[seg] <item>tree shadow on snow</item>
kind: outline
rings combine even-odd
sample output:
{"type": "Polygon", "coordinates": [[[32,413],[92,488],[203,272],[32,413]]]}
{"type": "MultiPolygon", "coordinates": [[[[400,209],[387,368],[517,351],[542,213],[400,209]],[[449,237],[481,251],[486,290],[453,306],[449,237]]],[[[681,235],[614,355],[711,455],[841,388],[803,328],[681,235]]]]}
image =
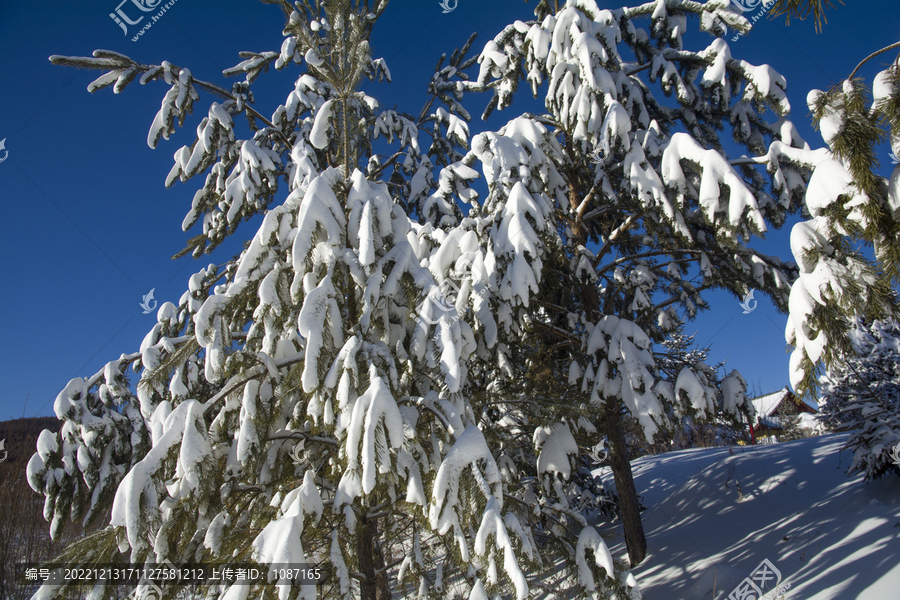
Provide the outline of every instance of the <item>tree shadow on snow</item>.
{"type": "MultiPolygon", "coordinates": [[[[633,571],[647,600],[696,599],[722,600],[766,558],[782,573],[781,585],[791,584],[786,597],[822,600],[837,598],[894,598],[900,585],[900,539],[900,517],[900,479],[891,475],[865,485],[861,476],[846,477],[850,454],[840,450],[847,435],[822,436],[777,445],[687,450],[638,459],[633,465],[636,485],[647,509],[642,514],[648,545],[647,559],[633,571]]],[[[626,556],[624,542],[612,546],[613,555],[626,556]]],[[[601,474],[608,486],[612,479],[607,470],[601,474]]]]}

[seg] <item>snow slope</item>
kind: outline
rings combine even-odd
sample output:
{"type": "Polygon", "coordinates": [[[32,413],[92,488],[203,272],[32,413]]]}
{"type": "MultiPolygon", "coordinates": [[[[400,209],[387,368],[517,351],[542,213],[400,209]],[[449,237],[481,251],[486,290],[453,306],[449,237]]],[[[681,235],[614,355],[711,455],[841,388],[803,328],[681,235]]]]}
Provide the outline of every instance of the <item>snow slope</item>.
{"type": "MultiPolygon", "coordinates": [[[[687,450],[640,458],[632,463],[635,481],[647,509],[642,513],[649,551],[645,561],[633,570],[646,600],[724,599],[767,558],[781,573],[785,599],[821,600],[844,599],[887,600],[900,598],[900,478],[891,475],[865,485],[861,476],[848,478],[845,473],[851,459],[850,453],[840,451],[847,434],[834,434],[792,442],[763,446],[687,450]]],[[[613,554],[628,560],[622,536],[617,534],[618,543],[611,548],[613,554]]],[[[607,486],[613,485],[609,468],[598,471],[607,486]]]]}

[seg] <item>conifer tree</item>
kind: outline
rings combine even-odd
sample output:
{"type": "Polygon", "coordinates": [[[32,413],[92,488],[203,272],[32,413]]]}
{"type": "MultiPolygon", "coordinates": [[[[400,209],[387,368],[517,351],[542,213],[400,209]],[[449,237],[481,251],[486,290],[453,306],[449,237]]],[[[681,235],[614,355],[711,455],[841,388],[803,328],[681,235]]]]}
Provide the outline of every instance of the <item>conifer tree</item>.
{"type": "MultiPolygon", "coordinates": [[[[721,23],[745,30],[749,23],[727,3],[658,2],[606,12],[591,2],[568,2],[563,8],[541,1],[535,22],[512,24],[485,46],[478,77],[464,88],[495,93],[485,113],[509,106],[520,83],[527,82],[533,93],[543,98],[548,114],[515,118],[500,133],[516,142],[501,161],[495,157],[505,140],[473,140],[472,150],[482,162],[507,163],[511,178],[491,194],[514,196],[514,183],[523,178],[531,197],[550,202],[547,243],[534,245],[538,268],[553,275],[533,287],[537,306],[530,311],[528,325],[556,355],[541,354],[542,363],[571,387],[566,396],[576,407],[593,407],[607,433],[631,565],[641,562],[646,550],[622,423],[630,415],[638,420],[648,440],[666,423],[667,407],[687,404],[703,416],[714,413],[716,392],[687,367],[673,381],[660,375],[652,357],[652,344],[661,342],[682,318],[690,318],[706,306],[702,292],[721,287],[742,298],[752,286],[763,290],[784,310],[795,266],[753,250],[744,243],[799,208],[809,166],[796,165],[792,155],[809,150],[789,120],[784,79],[768,66],[757,67],[733,58],[725,40],[716,39],[702,52],[684,50],[681,37],[690,16],[698,17],[702,29],[722,35],[721,23]],[[723,127],[754,157],[727,158],[718,133],[723,127]],[[674,98],[671,106],[651,93],[655,85],[674,98]],[[775,122],[762,117],[771,109],[775,122]],[[755,169],[766,164],[768,174],[755,169]]],[[[728,410],[737,413],[746,401],[744,380],[736,373],[723,382],[728,410]]]]}
{"type": "MultiPolygon", "coordinates": [[[[792,410],[788,403],[782,402],[775,412],[780,430],[778,434],[778,441],[782,442],[798,440],[808,436],[801,424],[801,419],[800,414],[792,410]]],[[[794,400],[797,402],[802,402],[802,400],[794,400]]]]}
{"type": "MultiPolygon", "coordinates": [[[[797,225],[792,233],[792,250],[800,266],[800,275],[791,292],[791,312],[786,334],[788,342],[796,346],[791,358],[792,383],[799,392],[815,396],[821,388],[822,420],[833,430],[863,429],[849,438],[846,446],[855,452],[848,474],[864,473],[867,481],[898,470],[891,453],[900,441],[896,424],[900,415],[896,388],[896,321],[900,307],[896,291],[900,278],[900,158],[900,56],[900,41],[875,51],[863,59],[844,80],[826,91],[812,90],[807,101],[827,146],[814,161],[816,170],[804,203],[812,219],[797,225]],[[886,56],[894,59],[875,76],[871,86],[856,76],[863,64],[886,56]],[[883,142],[889,141],[888,156],[895,165],[888,179],[877,173],[884,160],[883,142]],[[874,261],[859,250],[866,246],[874,256],[874,261]]],[[[812,12],[818,29],[825,20],[824,9],[834,5],[830,0],[777,0],[772,13],[804,18],[812,12]]]]}
{"type": "MultiPolygon", "coordinates": [[[[714,411],[701,413],[688,403],[674,404],[667,407],[668,427],[661,433],[659,442],[667,443],[662,448],[670,450],[692,447],[700,441],[711,442],[717,440],[731,444],[741,435],[746,423],[753,423],[755,415],[754,406],[747,400],[733,407],[725,405],[725,400],[729,392],[727,386],[723,389],[724,378],[720,373],[725,366],[725,361],[712,366],[706,363],[711,351],[709,346],[698,348],[694,342],[694,335],[685,335],[683,326],[679,326],[675,331],[671,332],[663,342],[656,358],[660,373],[667,380],[675,382],[683,369],[687,368],[695,374],[703,387],[712,389],[715,396],[714,411]]],[[[727,380],[739,386],[746,392],[746,383],[737,371],[733,370],[727,380]]]]}
{"type": "MultiPolygon", "coordinates": [[[[281,52],[242,53],[242,62],[224,73],[245,77],[229,91],[169,62],[145,66],[115,52],[99,50],[91,57],[52,57],[53,63],[104,70],[88,90],[161,80],[170,86],[147,139],[151,148],[183,125],[204,92],[219,96],[199,123],[196,140],[177,151],[167,185],[207,173],[182,226],[203,225],[186,250],[198,256],[213,249],[254,214],[265,216],[245,251],[224,265],[211,265],[195,274],[178,305],[164,302],[139,351],[111,362],[93,378],[73,380],[58,396],[53,409],[64,423],[59,438],[44,431],[28,469],[30,485],[46,495],[45,513],[54,535],[68,518],[87,521],[110,513],[109,526],[68,549],[63,557],[72,565],[115,562],[122,552],[133,563],[248,561],[273,565],[328,562],[333,574],[323,587],[302,586],[299,597],[355,598],[528,596],[531,589],[555,589],[566,596],[640,597],[634,578],[616,564],[598,532],[585,521],[588,508],[570,510],[564,486],[578,450],[564,422],[544,429],[524,421],[525,439],[535,439],[527,454],[509,456],[485,428],[485,406],[469,401],[474,386],[500,371],[505,354],[496,323],[512,325],[510,307],[527,303],[525,243],[507,229],[543,215],[521,185],[515,198],[497,198],[481,206],[484,239],[465,225],[457,202],[478,200],[467,182],[478,176],[458,151],[469,144],[468,116],[451,91],[472,63],[465,47],[439,66],[431,85],[435,98],[417,117],[385,109],[359,90],[363,78],[391,77],[385,62],[370,56],[367,36],[387,4],[331,0],[281,5],[287,19],[281,52]],[[269,118],[256,108],[251,84],[270,67],[298,69],[295,87],[269,118]],[[474,259],[484,279],[462,283],[457,308],[448,304],[450,269],[462,251],[474,259]],[[373,140],[383,135],[398,151],[386,160],[372,153],[373,140]],[[432,128],[432,146],[420,149],[420,130],[432,128]],[[463,302],[474,303],[478,318],[461,318],[463,302]],[[128,367],[140,373],[136,394],[129,390],[128,367]],[[544,485],[522,486],[529,472],[542,475],[544,485]],[[251,137],[239,139],[238,117],[247,119],[251,137]],[[484,258],[491,239],[508,245],[484,258]],[[507,295],[512,281],[518,296],[507,295]]],[[[205,597],[294,597],[296,590],[284,585],[206,586],[205,597]]],[[[37,597],[49,598],[68,587],[43,586],[37,597]]],[[[96,585],[85,596],[101,598],[110,591],[96,585]]]]}
{"type": "Polygon", "coordinates": [[[853,452],[853,459],[847,474],[863,473],[866,480],[876,479],[890,473],[900,475],[900,466],[895,462],[900,453],[900,328],[895,321],[877,321],[867,324],[857,318],[852,325],[853,355],[832,366],[823,378],[822,393],[822,421],[830,430],[850,432],[845,446],[853,452]]]}
{"type": "MultiPolygon", "coordinates": [[[[97,50],[92,57],[52,57],[53,63],[104,70],[88,90],[162,81],[169,87],[147,139],[152,148],[183,125],[204,92],[218,97],[198,124],[196,140],[178,150],[166,185],[206,174],[182,226],[202,228],[185,249],[199,258],[257,214],[264,218],[247,248],[232,260],[196,272],[179,304],[164,303],[138,352],[114,360],[93,377],[70,381],[53,406],[63,425],[59,437],[43,434],[28,469],[30,484],[44,494],[52,532],[69,518],[89,521],[111,510],[110,525],[66,554],[71,563],[112,562],[124,552],[132,562],[254,561],[263,564],[330,563],[334,572],[324,587],[302,587],[302,598],[517,597],[550,592],[562,597],[640,597],[634,578],[612,556],[590,521],[593,492],[573,475],[578,457],[602,430],[607,433],[632,567],[644,558],[645,545],[624,436],[623,419],[636,418],[648,440],[684,405],[699,414],[714,414],[719,390],[728,413],[746,408],[745,382],[734,372],[716,389],[690,366],[669,378],[654,361],[653,345],[705,307],[704,291],[720,288],[742,297],[752,288],[763,290],[785,312],[796,267],[752,249],[747,243],[801,208],[812,154],[790,121],[785,80],[773,69],[733,58],[720,24],[745,30],[750,24],[728,2],[660,0],[631,8],[603,10],[592,0],[538,3],[535,20],[511,24],[469,59],[469,45],[440,61],[428,87],[434,97],[417,115],[381,108],[359,88],[364,78],[391,77],[385,62],[371,56],[368,35],[385,9],[386,1],[306,0],[295,5],[273,0],[287,18],[281,52],[246,53],[225,75],[245,78],[227,90],[169,62],[145,66],[115,52],[97,50]],[[469,135],[465,93],[493,93],[487,112],[508,108],[522,81],[544,100],[545,115],[518,114],[497,131],[469,135]],[[296,70],[296,83],[282,105],[262,113],[251,91],[254,81],[269,68],[296,70]],[[685,50],[682,36],[691,21],[713,35],[706,49],[685,50]],[[729,157],[720,137],[724,129],[749,156],[729,157]],[[378,157],[372,143],[382,135],[395,153],[378,157]],[[483,175],[489,191],[482,199],[471,183],[483,175]],[[140,373],[136,394],[129,389],[128,367],[140,373]],[[246,119],[251,135],[241,140],[240,119],[246,119]]],[[[251,597],[290,597],[290,587],[261,584],[250,589],[251,597]]],[[[247,587],[204,589],[208,598],[241,598],[247,587]]],[[[104,597],[99,585],[87,597],[104,597]]]]}
{"type": "Polygon", "coordinates": [[[861,62],[845,80],[827,91],[813,90],[808,97],[808,103],[828,148],[818,150],[802,160],[814,168],[808,191],[804,198],[805,214],[812,218],[793,226],[790,246],[799,266],[799,277],[790,293],[790,316],[786,332],[787,342],[796,347],[791,356],[791,383],[797,391],[815,395],[822,371],[854,356],[852,339],[853,324],[858,317],[868,323],[887,318],[896,319],[900,312],[896,287],[900,282],[900,165],[895,166],[889,179],[878,175],[877,169],[885,155],[895,157],[900,153],[900,65],[897,58],[875,77],[870,89],[863,80],[855,77],[860,67],[873,58],[900,48],[900,41],[874,53],[861,62]],[[884,139],[890,139],[890,152],[882,151],[884,139]]]}

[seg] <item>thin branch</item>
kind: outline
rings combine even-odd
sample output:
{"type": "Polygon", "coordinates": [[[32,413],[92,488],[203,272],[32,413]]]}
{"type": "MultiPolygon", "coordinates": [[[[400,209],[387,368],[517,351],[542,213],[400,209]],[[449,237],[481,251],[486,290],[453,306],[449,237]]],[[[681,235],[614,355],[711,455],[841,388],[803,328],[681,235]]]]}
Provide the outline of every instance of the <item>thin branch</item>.
{"type": "Polygon", "coordinates": [[[266,441],[282,440],[287,439],[299,439],[331,445],[338,447],[339,443],[337,440],[330,438],[310,435],[302,432],[294,431],[282,433],[277,433],[267,438],[266,441]]]}
{"type": "MultiPolygon", "coordinates": [[[[235,376],[225,384],[224,388],[203,404],[203,409],[204,415],[211,408],[226,396],[240,387],[247,382],[260,376],[268,372],[265,365],[259,365],[248,370],[241,376],[235,376]]],[[[291,356],[280,359],[275,361],[276,367],[281,368],[304,360],[306,353],[298,353],[291,356]]]]}
{"type": "Polygon", "coordinates": [[[876,56],[896,48],[900,48],[900,42],[896,42],[871,54],[861,61],[853,70],[850,74],[847,79],[852,80],[859,69],[868,61],[876,56]]]}
{"type": "Polygon", "coordinates": [[[611,206],[602,209],[598,208],[591,211],[586,214],[581,218],[581,222],[584,223],[592,219],[607,213],[614,211],[617,207],[611,206]]]}
{"type": "Polygon", "coordinates": [[[700,254],[701,250],[685,249],[677,249],[673,250],[651,251],[626,256],[609,263],[597,271],[598,274],[602,273],[614,267],[629,261],[647,257],[662,255],[668,255],[681,253],[690,254],[700,254]]]}
{"type": "MultiPolygon", "coordinates": [[[[105,375],[105,366],[103,368],[86,382],[86,390],[91,388],[105,375]]],[[[126,356],[116,361],[125,364],[129,364],[142,357],[142,353],[138,352],[133,354],[126,356]]]]}
{"type": "MultiPolygon", "coordinates": [[[[544,307],[553,309],[565,314],[571,311],[570,310],[562,306],[552,303],[534,299],[531,301],[544,307]]],[[[553,272],[558,272],[557,270],[553,272]]]]}
{"type": "MultiPolygon", "coordinates": [[[[381,511],[388,506],[392,504],[390,503],[392,502],[386,501],[374,507],[371,507],[371,511],[377,512],[381,511]]],[[[375,518],[373,517],[372,517],[367,514],[367,518],[375,518]]]]}
{"type": "Polygon", "coordinates": [[[403,151],[398,151],[386,162],[382,165],[376,170],[368,176],[372,181],[387,168],[393,164],[399,156],[403,154],[403,151]]]}
{"type": "Polygon", "coordinates": [[[640,211],[631,214],[621,225],[612,232],[597,255],[596,263],[599,263],[600,259],[608,252],[612,244],[621,234],[632,226],[636,220],[640,218],[644,213],[640,211]]]}
{"type": "MultiPolygon", "coordinates": [[[[226,90],[214,84],[191,78],[196,87],[200,87],[225,99],[235,100],[232,94],[226,90]]],[[[281,134],[280,130],[263,115],[245,103],[245,110],[249,112],[256,118],[265,123],[268,127],[281,134]]],[[[281,138],[284,138],[283,133],[281,138]]]]}
{"type": "Polygon", "coordinates": [[[387,571],[397,565],[402,563],[404,559],[399,559],[386,566],[375,571],[376,576],[387,571]]]}
{"type": "Polygon", "coordinates": [[[504,492],[504,497],[519,503],[525,507],[530,511],[533,507],[521,499],[504,492]]]}
{"type": "Polygon", "coordinates": [[[262,492],[263,488],[259,486],[239,484],[233,488],[237,491],[245,491],[262,492]]]}
{"type": "Polygon", "coordinates": [[[424,403],[424,401],[420,399],[420,400],[416,402],[412,402],[412,398],[406,398],[407,401],[415,405],[426,409],[436,416],[441,423],[447,431],[452,434],[455,440],[459,435],[452,433],[452,428],[449,422],[446,417],[432,407],[424,403]]]}
{"type": "MultiPolygon", "coordinates": [[[[683,300],[679,297],[674,297],[657,305],[653,306],[651,310],[655,311],[675,303],[683,300]]],[[[693,291],[698,293],[712,287],[711,285],[703,285],[693,291]]]]}
{"type": "Polygon", "coordinates": [[[581,338],[572,335],[568,332],[560,328],[553,325],[549,325],[540,321],[532,321],[533,324],[541,326],[548,330],[553,332],[576,343],[581,344],[582,341],[581,338]]]}
{"type": "Polygon", "coordinates": [[[649,62],[641,66],[630,70],[625,73],[629,77],[637,73],[648,69],[652,66],[652,62],[649,62]]]}

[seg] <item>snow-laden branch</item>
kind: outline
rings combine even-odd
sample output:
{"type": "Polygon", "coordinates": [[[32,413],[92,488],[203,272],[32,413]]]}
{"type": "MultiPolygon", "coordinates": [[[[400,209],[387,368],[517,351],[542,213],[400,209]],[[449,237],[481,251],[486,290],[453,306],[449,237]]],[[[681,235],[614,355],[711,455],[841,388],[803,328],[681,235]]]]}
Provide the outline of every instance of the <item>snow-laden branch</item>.
{"type": "Polygon", "coordinates": [[[312,435],[297,431],[286,431],[288,432],[277,433],[272,435],[267,438],[267,441],[290,439],[300,439],[334,446],[338,446],[339,442],[335,439],[326,437],[312,435]]]}
{"type": "MultiPolygon", "coordinates": [[[[104,77],[111,80],[107,83],[100,83],[95,90],[118,81],[115,92],[121,91],[139,73],[147,73],[163,69],[163,65],[147,65],[139,63],[124,55],[104,50],[96,50],[93,57],[85,57],[53,55],[48,58],[53,65],[71,66],[83,68],[106,69],[110,70],[104,77]],[[128,75],[127,80],[120,77],[123,72],[128,75]],[[111,78],[112,73],[117,76],[111,78]]],[[[223,99],[237,101],[236,97],[229,91],[215,84],[201,80],[192,77],[192,84],[223,99]]],[[[286,144],[288,143],[277,127],[267,118],[249,105],[243,106],[247,112],[264,123],[283,138],[286,144]]]]}
{"type": "MultiPolygon", "coordinates": [[[[85,384],[85,389],[90,389],[100,381],[104,376],[106,371],[105,365],[100,371],[88,379],[85,384]]],[[[117,362],[121,364],[129,364],[140,358],[142,353],[138,352],[127,355],[123,355],[117,362]]]]}
{"type": "MultiPolygon", "coordinates": [[[[666,10],[672,9],[700,13],[707,9],[704,4],[693,0],[664,0],[665,4],[666,10]]],[[[651,15],[659,9],[659,2],[656,0],[651,1],[636,7],[627,7],[620,10],[626,18],[633,18],[637,16],[651,15]]]]}
{"type": "Polygon", "coordinates": [[[697,255],[702,254],[701,250],[695,249],[679,248],[679,249],[656,251],[649,251],[632,255],[625,256],[608,263],[601,268],[598,268],[597,273],[599,275],[617,266],[635,260],[655,256],[666,256],[680,254],[692,254],[697,255]]]}
{"type": "MultiPolygon", "coordinates": [[[[224,388],[206,402],[202,404],[202,410],[204,415],[214,406],[228,395],[244,385],[248,382],[268,373],[267,365],[263,364],[249,369],[242,374],[233,376],[223,387],[224,388]]],[[[301,352],[284,358],[274,361],[278,369],[303,361],[305,357],[305,352],[301,352]]]]}
{"type": "MultiPolygon", "coordinates": [[[[654,313],[659,310],[673,304],[683,301],[683,297],[677,296],[678,297],[673,297],[659,304],[653,306],[652,309],[654,313]]],[[[712,284],[705,284],[694,289],[694,293],[696,294],[707,289],[714,287],[712,284]]]]}

